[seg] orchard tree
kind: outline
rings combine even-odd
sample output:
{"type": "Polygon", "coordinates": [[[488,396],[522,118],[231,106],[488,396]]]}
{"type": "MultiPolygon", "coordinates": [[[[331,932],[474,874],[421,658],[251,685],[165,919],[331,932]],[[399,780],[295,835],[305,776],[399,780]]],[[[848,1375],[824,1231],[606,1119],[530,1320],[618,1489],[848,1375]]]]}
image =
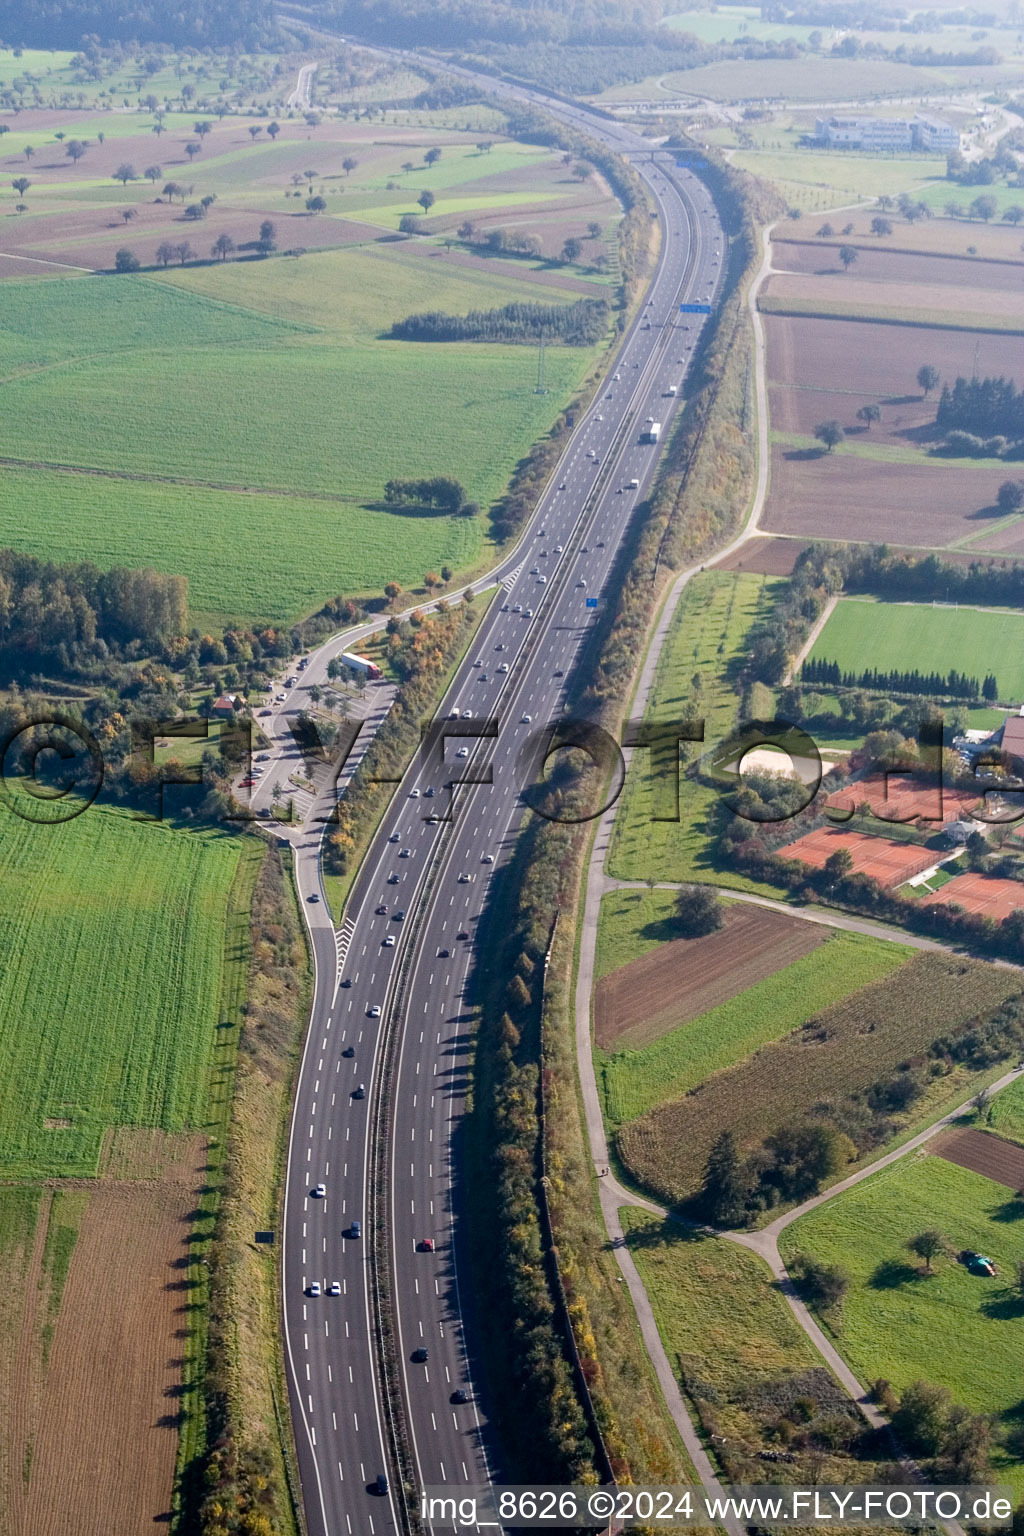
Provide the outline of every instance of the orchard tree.
{"type": "Polygon", "coordinates": [[[156,261],[165,269],[176,256],[176,248],[174,244],[168,241],[164,241],[159,244],[156,250],[155,257],[156,261]]]}
{"type": "Polygon", "coordinates": [[[275,225],[269,220],[263,220],[260,226],[257,246],[261,255],[266,256],[275,250],[276,232],[275,225]]]}
{"type": "Polygon", "coordinates": [[[197,253],[188,241],[177,243],[174,248],[174,253],[182,268],[187,262],[196,258],[197,253]]]}
{"type": "Polygon", "coordinates": [[[72,139],[65,145],[65,154],[76,164],[85,154],[87,150],[87,143],[77,139],[72,139]]]}
{"type": "Polygon", "coordinates": [[[442,152],[441,148],[434,146],[427,150],[424,156],[424,163],[429,166],[432,166],[438,162],[442,156],[442,152]]]}
{"type": "Polygon", "coordinates": [[[872,425],[880,421],[881,417],[881,407],[876,403],[870,403],[858,409],[856,415],[858,420],[863,422],[869,431],[872,425]]]}
{"type": "Polygon", "coordinates": [[[832,453],[835,447],[843,441],[845,436],[844,431],[840,423],[834,419],[818,424],[814,430],[814,437],[825,446],[828,453],[832,453]]]}
{"type": "Polygon", "coordinates": [[[933,1260],[948,1253],[950,1249],[949,1241],[939,1229],[926,1229],[908,1240],[907,1245],[908,1250],[925,1261],[926,1270],[931,1273],[933,1265],[933,1260]]]}
{"type": "Polygon", "coordinates": [[[563,263],[572,264],[578,261],[582,252],[582,242],[578,237],[570,236],[565,240],[561,252],[561,259],[563,263]]]}
{"type": "Polygon", "coordinates": [[[30,144],[24,147],[24,154],[27,162],[35,155],[35,148],[30,144]]]}
{"type": "Polygon", "coordinates": [[[424,212],[428,213],[430,209],[434,204],[436,200],[435,195],[426,188],[420,194],[417,200],[419,205],[423,208],[424,212]]]}
{"type": "Polygon", "coordinates": [[[714,932],[722,926],[723,916],[718,894],[712,887],[698,884],[686,884],[680,887],[675,904],[675,927],[683,937],[698,937],[714,932]]]}
{"type": "Polygon", "coordinates": [[[122,162],[115,171],[113,179],[120,181],[122,185],[127,185],[128,181],[133,181],[138,179],[137,173],[133,165],[128,162],[122,162]]]}
{"type": "Polygon", "coordinates": [[[276,120],[267,125],[267,134],[271,137],[272,141],[276,141],[276,138],[280,131],[280,125],[276,120]]]}
{"type": "Polygon", "coordinates": [[[342,160],[342,165],[345,172],[346,176],[350,175],[353,170],[357,168],[358,162],[353,156],[347,156],[342,160]]]}
{"type": "Polygon", "coordinates": [[[147,167],[144,173],[145,177],[150,180],[153,185],[162,176],[162,168],[158,165],[153,165],[147,167]]]}
{"type": "Polygon", "coordinates": [[[839,247],[838,252],[839,258],[845,270],[847,270],[858,260],[858,252],[856,247],[848,244],[844,244],[839,247]]]}
{"type": "Polygon", "coordinates": [[[133,208],[128,208],[121,211],[121,216],[124,223],[127,224],[136,217],[136,210],[133,208]]]}
{"type": "Polygon", "coordinates": [[[1024,481],[1007,480],[1001,484],[997,493],[997,502],[1000,512],[1008,514],[1018,511],[1024,506],[1024,481]]]}
{"type": "Polygon", "coordinates": [[[261,125],[250,125],[248,129],[253,143],[263,130],[261,125]]]}
{"type": "Polygon", "coordinates": [[[919,386],[923,391],[925,398],[936,388],[940,381],[940,374],[934,366],[928,365],[922,365],[917,372],[916,379],[919,386]]]}
{"type": "Polygon", "coordinates": [[[140,268],[140,262],[136,255],[129,248],[121,248],[115,254],[114,264],[116,273],[128,273],[137,272],[140,268]]]}
{"type": "Polygon", "coordinates": [[[20,176],[12,180],[11,184],[13,189],[23,198],[32,184],[28,177],[20,176]]]}
{"type": "Polygon", "coordinates": [[[185,144],[185,151],[191,162],[200,152],[201,148],[201,144],[195,141],[191,141],[185,144]]]}
{"type": "Polygon", "coordinates": [[[321,195],[316,195],[306,199],[305,206],[308,212],[317,215],[327,210],[327,204],[325,199],[321,195]]]}
{"type": "Polygon", "coordinates": [[[879,237],[888,236],[893,233],[893,226],[890,220],[884,217],[876,216],[871,221],[870,226],[872,234],[879,237]]]}
{"type": "Polygon", "coordinates": [[[221,233],[211,247],[211,254],[223,262],[235,248],[235,243],[230,235],[226,233],[221,233]]]}

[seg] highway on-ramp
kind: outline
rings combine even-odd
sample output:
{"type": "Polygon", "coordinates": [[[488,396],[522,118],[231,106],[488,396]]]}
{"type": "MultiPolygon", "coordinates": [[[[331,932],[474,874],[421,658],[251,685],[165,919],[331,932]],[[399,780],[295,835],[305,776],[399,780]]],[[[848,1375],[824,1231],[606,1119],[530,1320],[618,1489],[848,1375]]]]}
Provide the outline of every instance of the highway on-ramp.
{"type": "MultiPolygon", "coordinates": [[[[297,1084],[288,1156],[282,1237],[283,1307],[288,1378],[309,1536],[376,1535],[406,1526],[392,1450],[396,1434],[408,1445],[414,1486],[486,1482],[496,1459],[464,1322],[457,1254],[473,1236],[461,1230],[453,1142],[465,1101],[469,974],[490,878],[510,851],[525,809],[515,764],[532,733],[562,715],[573,664],[603,601],[620,541],[654,474],[659,448],[643,440],[652,419],[669,424],[698,334],[699,316],[679,315],[681,300],[712,300],[727,254],[711,198],[690,172],[622,126],[531,92],[529,98],[632,158],[652,189],[661,226],[661,251],[646,303],[626,334],[597,397],[575,428],[539,507],[438,713],[454,731],[497,721],[494,739],[450,738],[414,760],[385,814],[356,878],[340,930],[334,930],[318,873],[322,829],[312,817],[294,842],[297,884],[311,934],[316,970],[311,1022],[297,1084]],[[386,1230],[397,1380],[383,1383],[373,1319],[378,1274],[371,1217],[386,1230]],[[444,785],[489,763],[494,782],[466,784],[451,794],[444,785]]],[[[329,811],[334,792],[326,790],[319,812],[329,811]]]]}

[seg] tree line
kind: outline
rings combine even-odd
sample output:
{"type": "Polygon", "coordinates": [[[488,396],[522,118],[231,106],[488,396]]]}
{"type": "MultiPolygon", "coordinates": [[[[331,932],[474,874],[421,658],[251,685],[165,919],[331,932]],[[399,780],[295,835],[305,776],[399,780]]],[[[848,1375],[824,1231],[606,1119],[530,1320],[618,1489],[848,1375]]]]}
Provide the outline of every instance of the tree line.
{"type": "Polygon", "coordinates": [[[558,342],[572,346],[589,346],[599,341],[608,329],[609,305],[602,299],[582,299],[567,305],[552,305],[522,302],[508,304],[500,309],[471,311],[462,317],[437,311],[415,314],[394,323],[387,335],[393,339],[416,341],[484,341],[513,343],[558,342]]]}
{"type": "Polygon", "coordinates": [[[918,694],[974,700],[981,696],[990,701],[998,697],[995,675],[988,674],[982,685],[976,677],[960,673],[955,669],[944,675],[937,672],[921,673],[918,669],[885,671],[873,668],[855,672],[842,670],[837,662],[822,658],[816,659],[809,658],[801,667],[801,681],[805,683],[851,688],[860,687],[875,691],[918,694]]]}
{"type": "Polygon", "coordinates": [[[187,579],[149,569],[114,568],[105,572],[88,563],[54,563],[3,548],[0,552],[0,653],[8,670],[17,670],[21,662],[44,657],[67,663],[121,651],[134,642],[153,649],[187,628],[187,579]]]}
{"type": "Polygon", "coordinates": [[[931,555],[917,557],[895,552],[884,545],[840,547],[812,543],[798,558],[784,597],[752,630],[745,680],[778,685],[830,598],[843,592],[868,594],[883,598],[945,603],[970,602],[984,606],[1003,606],[1024,609],[1024,563],[980,563],[958,566],[931,555]]]}
{"type": "Polygon", "coordinates": [[[952,387],[944,385],[937,407],[935,426],[946,435],[955,430],[985,437],[1002,436],[1019,447],[1024,437],[1024,390],[1019,391],[1013,381],[1004,377],[966,378],[958,375],[952,387]]]}
{"type": "Polygon", "coordinates": [[[6,46],[48,49],[77,49],[91,37],[103,43],[121,42],[163,43],[200,49],[229,48],[252,50],[269,47],[280,41],[275,22],[272,0],[177,0],[173,6],[154,6],[143,0],[0,0],[0,34],[6,46]]]}
{"type": "Polygon", "coordinates": [[[464,489],[457,480],[443,475],[418,479],[391,478],[384,487],[384,502],[390,506],[415,505],[435,508],[441,512],[454,515],[461,511],[469,515],[468,509],[478,510],[475,503],[466,503],[464,489]]]}

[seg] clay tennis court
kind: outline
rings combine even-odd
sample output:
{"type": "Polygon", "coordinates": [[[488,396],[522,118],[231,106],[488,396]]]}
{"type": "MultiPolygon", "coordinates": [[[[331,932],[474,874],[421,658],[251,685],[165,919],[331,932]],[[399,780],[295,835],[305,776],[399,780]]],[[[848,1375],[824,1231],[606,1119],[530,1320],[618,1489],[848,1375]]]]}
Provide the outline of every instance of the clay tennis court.
{"type": "Polygon", "coordinates": [[[870,774],[846,786],[828,797],[826,805],[845,811],[854,811],[866,802],[874,816],[896,822],[909,822],[919,818],[938,824],[958,820],[963,812],[981,804],[976,792],[925,782],[908,774],[870,774]]]}
{"type": "Polygon", "coordinates": [[[1014,1191],[1024,1189],[1024,1148],[995,1135],[968,1128],[955,1128],[939,1135],[930,1145],[929,1151],[953,1163],[984,1176],[1014,1191]]]}
{"type": "Polygon", "coordinates": [[[1024,884],[1010,879],[973,873],[966,873],[951,880],[938,890],[921,899],[924,905],[955,903],[968,912],[984,915],[999,921],[1024,905],[1024,884]]]}
{"type": "Polygon", "coordinates": [[[841,849],[848,850],[853,861],[852,872],[876,879],[885,887],[895,887],[936,863],[936,852],[913,843],[899,843],[860,833],[821,828],[802,837],[778,851],[781,857],[801,861],[815,869],[823,868],[828,858],[841,849]]]}
{"type": "Polygon", "coordinates": [[[801,957],[823,942],[828,932],[817,925],[754,906],[737,905],[727,908],[723,929],[702,938],[672,940],[609,974],[599,982],[594,999],[595,1037],[598,1047],[639,1048],[719,1005],[801,957]]]}

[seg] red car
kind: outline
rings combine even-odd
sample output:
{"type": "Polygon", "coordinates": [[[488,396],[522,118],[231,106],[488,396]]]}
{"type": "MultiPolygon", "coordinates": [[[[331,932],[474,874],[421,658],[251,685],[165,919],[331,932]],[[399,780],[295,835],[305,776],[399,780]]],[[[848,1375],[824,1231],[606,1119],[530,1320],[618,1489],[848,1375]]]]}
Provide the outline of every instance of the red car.
{"type": "Polygon", "coordinates": [[[421,1240],[419,1246],[421,1252],[431,1252],[435,1251],[435,1246],[433,1238],[428,1237],[421,1240]]]}

